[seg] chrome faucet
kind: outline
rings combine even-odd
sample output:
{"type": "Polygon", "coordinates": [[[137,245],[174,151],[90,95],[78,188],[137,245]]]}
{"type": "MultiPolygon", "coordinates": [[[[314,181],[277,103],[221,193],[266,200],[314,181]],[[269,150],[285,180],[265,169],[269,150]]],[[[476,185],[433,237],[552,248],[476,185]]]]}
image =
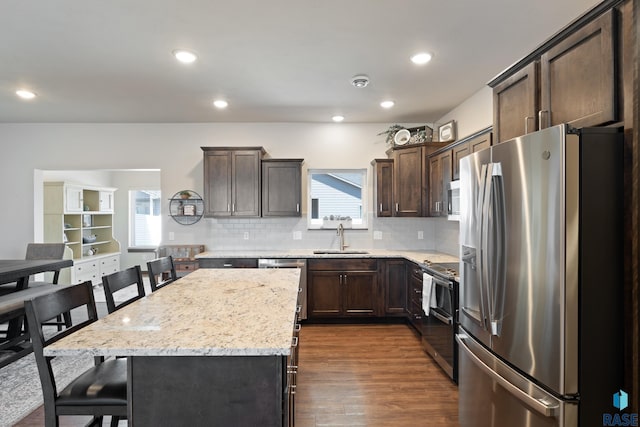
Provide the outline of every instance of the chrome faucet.
{"type": "Polygon", "coordinates": [[[341,222],[337,227],[337,234],[340,238],[340,251],[344,251],[346,247],[350,246],[348,245],[346,245],[344,241],[344,228],[341,222]]]}

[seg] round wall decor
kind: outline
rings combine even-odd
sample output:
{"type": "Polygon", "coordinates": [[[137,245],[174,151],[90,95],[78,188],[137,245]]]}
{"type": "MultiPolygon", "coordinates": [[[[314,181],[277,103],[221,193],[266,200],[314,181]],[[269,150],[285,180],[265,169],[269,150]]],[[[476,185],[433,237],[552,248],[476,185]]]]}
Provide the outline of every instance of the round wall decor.
{"type": "Polygon", "coordinates": [[[191,225],[197,223],[202,218],[204,209],[204,204],[203,200],[199,194],[192,190],[183,190],[176,193],[170,198],[169,209],[170,216],[178,223],[184,225],[191,225]]]}

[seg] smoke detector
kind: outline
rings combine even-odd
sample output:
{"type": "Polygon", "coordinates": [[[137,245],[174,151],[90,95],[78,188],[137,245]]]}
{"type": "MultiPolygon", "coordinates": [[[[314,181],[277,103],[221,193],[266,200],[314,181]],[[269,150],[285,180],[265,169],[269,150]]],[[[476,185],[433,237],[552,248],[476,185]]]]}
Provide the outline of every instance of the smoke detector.
{"type": "Polygon", "coordinates": [[[369,79],[368,76],[364,75],[357,75],[353,77],[352,76],[351,83],[352,85],[357,88],[362,88],[366,87],[369,83],[369,79]]]}

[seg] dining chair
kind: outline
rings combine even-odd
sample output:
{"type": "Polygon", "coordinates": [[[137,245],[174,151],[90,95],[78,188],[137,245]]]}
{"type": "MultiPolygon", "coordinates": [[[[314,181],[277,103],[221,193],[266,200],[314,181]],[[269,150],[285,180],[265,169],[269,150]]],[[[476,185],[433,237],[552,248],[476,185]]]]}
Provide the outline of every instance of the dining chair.
{"type": "Polygon", "coordinates": [[[106,299],[108,313],[111,313],[145,296],[142,274],[140,266],[136,265],[127,269],[110,274],[102,277],[103,286],[106,299]],[[129,290],[134,290],[135,284],[135,293],[127,299],[116,301],[115,294],[120,291],[124,291],[120,295],[126,294],[129,290]]]}
{"type": "Polygon", "coordinates": [[[58,426],[58,417],[62,415],[89,415],[94,417],[90,425],[102,425],[102,416],[111,415],[111,427],[117,426],[120,418],[124,419],[127,415],[127,359],[111,359],[104,361],[99,357],[95,358],[95,365],[81,374],[59,392],[52,367],[52,361],[55,357],[44,356],[44,349],[52,343],[96,321],[98,318],[91,281],[80,284],[64,287],[52,293],[34,298],[25,302],[25,309],[31,335],[36,363],[41,383],[43,395],[46,427],[58,426]],[[80,313],[88,318],[73,325],[69,318],[69,327],[52,334],[48,330],[46,336],[42,329],[46,321],[59,315],[70,317],[69,312],[74,309],[79,309],[73,314],[80,313]]]}
{"type": "Polygon", "coordinates": [[[177,276],[172,256],[170,254],[169,256],[163,257],[147,262],[147,269],[152,292],[154,292],[158,289],[167,285],[177,280],[177,276]]]}

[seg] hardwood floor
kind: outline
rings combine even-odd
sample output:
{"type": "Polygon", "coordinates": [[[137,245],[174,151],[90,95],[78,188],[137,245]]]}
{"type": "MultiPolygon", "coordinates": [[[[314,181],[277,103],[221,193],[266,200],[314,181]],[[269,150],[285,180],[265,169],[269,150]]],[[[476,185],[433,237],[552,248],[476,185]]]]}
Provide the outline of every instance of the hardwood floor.
{"type": "Polygon", "coordinates": [[[457,387],[430,357],[423,352],[418,338],[407,325],[309,325],[305,324],[301,330],[298,384],[296,398],[296,427],[345,426],[365,426],[372,427],[395,426],[458,426],[458,398],[457,387]]]}
{"type": "MultiPolygon", "coordinates": [[[[296,427],[346,426],[389,427],[421,426],[458,427],[458,395],[456,386],[430,357],[423,352],[419,339],[407,325],[363,324],[350,325],[304,324],[300,334],[299,364],[296,400],[296,427]]],[[[43,411],[41,407],[16,425],[20,427],[39,427],[43,425],[43,411]]],[[[86,419],[79,417],[62,417],[59,425],[73,427],[84,425],[86,419]]]]}

